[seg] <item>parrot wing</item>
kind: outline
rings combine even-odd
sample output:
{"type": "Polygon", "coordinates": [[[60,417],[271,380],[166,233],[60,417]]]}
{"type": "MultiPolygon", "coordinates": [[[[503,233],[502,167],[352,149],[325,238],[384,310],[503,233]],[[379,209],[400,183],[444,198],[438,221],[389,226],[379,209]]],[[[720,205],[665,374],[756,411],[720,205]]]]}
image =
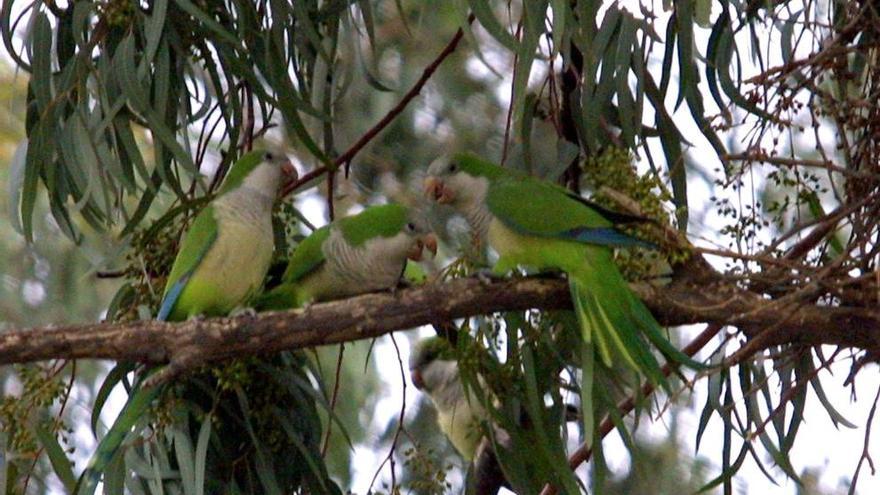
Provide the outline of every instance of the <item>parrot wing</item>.
{"type": "Polygon", "coordinates": [[[186,285],[201,262],[216,240],[218,235],[218,227],[214,214],[214,207],[208,204],[197,216],[182,240],[180,248],[167,281],[162,303],[157,316],[157,320],[165,320],[172,311],[186,285]]]}
{"type": "Polygon", "coordinates": [[[487,205],[491,213],[508,227],[518,232],[531,235],[572,241],[589,244],[612,246],[630,246],[653,247],[652,244],[621,232],[614,228],[614,223],[633,222],[641,218],[611,212],[552,184],[528,178],[510,178],[496,180],[490,188],[487,198],[487,205]]]}
{"type": "Polygon", "coordinates": [[[286,269],[283,275],[282,280],[286,283],[294,282],[304,277],[317,269],[326,261],[322,246],[330,234],[330,224],[316,230],[299,244],[291,255],[286,269]]]}

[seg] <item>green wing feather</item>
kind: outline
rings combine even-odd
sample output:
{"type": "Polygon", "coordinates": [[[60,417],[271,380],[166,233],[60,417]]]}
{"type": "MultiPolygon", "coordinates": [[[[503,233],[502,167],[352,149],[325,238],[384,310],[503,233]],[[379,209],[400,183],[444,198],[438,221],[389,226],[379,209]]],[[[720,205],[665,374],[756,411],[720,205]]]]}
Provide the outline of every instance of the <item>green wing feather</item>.
{"type": "Polygon", "coordinates": [[[488,194],[487,204],[491,212],[504,223],[518,231],[541,236],[551,236],[574,229],[587,227],[592,228],[612,227],[612,223],[604,218],[601,214],[569,195],[563,190],[552,184],[528,178],[510,178],[493,181],[488,194]]]}
{"type": "Polygon", "coordinates": [[[174,262],[163,293],[163,301],[157,318],[164,321],[173,311],[174,307],[190,276],[197,268],[217,239],[218,228],[214,213],[213,205],[208,205],[198,214],[183,239],[177,256],[174,262]]]}
{"type": "Polygon", "coordinates": [[[588,244],[611,246],[629,246],[654,247],[651,243],[644,241],[615,229],[614,224],[639,221],[638,217],[615,213],[600,207],[553,184],[525,177],[512,177],[496,180],[490,187],[487,198],[488,207],[495,217],[510,228],[519,233],[542,237],[563,239],[588,244]]]}
{"type": "Polygon", "coordinates": [[[407,220],[407,207],[397,204],[384,204],[370,207],[356,215],[340,219],[335,222],[342,233],[347,242],[354,246],[359,246],[371,239],[378,236],[385,237],[392,237],[400,232],[407,220]]]}
{"type": "Polygon", "coordinates": [[[326,225],[316,230],[300,243],[297,246],[289,259],[287,267],[282,277],[283,282],[288,283],[297,281],[316,270],[326,261],[323,250],[323,245],[330,233],[331,225],[326,225]]]}

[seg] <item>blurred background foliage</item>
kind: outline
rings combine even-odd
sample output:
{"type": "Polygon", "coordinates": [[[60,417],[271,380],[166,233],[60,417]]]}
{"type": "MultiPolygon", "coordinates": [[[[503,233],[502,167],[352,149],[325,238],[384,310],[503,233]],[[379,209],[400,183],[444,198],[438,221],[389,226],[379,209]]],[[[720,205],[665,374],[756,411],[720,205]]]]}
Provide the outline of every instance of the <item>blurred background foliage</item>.
{"type": "MultiPolygon", "coordinates": [[[[855,306],[869,304],[876,249],[877,162],[874,149],[876,64],[872,50],[880,30],[872,2],[820,1],[463,1],[447,3],[408,1],[157,0],[57,1],[6,0],[0,10],[0,31],[5,46],[0,109],[0,183],[9,214],[0,217],[0,328],[151,317],[186,220],[214,190],[231,162],[257,139],[283,146],[303,172],[343,165],[330,182],[323,173],[287,197],[279,212],[279,261],[310,228],[370,203],[392,199],[412,202],[424,167],[454,150],[471,150],[589,194],[609,185],[637,199],[649,215],[725,252],[716,265],[740,285],[779,298],[855,306]],[[465,38],[405,109],[350,164],[333,162],[397,103],[461,27],[465,38]],[[824,234],[804,245],[812,225],[823,225],[824,234]],[[821,291],[809,283],[821,275],[821,291]]],[[[103,466],[105,489],[112,493],[200,493],[233,489],[196,483],[206,461],[226,446],[235,450],[237,491],[282,493],[325,481],[361,491],[378,468],[374,491],[434,493],[460,489],[466,469],[437,432],[425,402],[406,414],[404,434],[398,435],[399,375],[393,345],[386,340],[346,345],[338,374],[336,348],[222,366],[188,383],[205,383],[203,398],[184,385],[141,416],[123,418],[133,425],[119,454],[103,466]],[[247,404],[274,404],[283,409],[300,403],[304,419],[276,430],[242,433],[278,410],[251,411],[247,404]],[[215,406],[232,404],[224,424],[215,406]],[[258,383],[262,372],[281,383],[258,383]],[[380,464],[396,441],[391,464],[380,464]],[[228,425],[241,436],[221,436],[228,425]]],[[[790,458],[807,399],[825,408],[835,424],[849,424],[828,401],[820,379],[832,361],[859,358],[791,345],[698,379],[708,388],[697,437],[710,422],[721,425],[721,466],[683,454],[676,427],[663,442],[645,441],[628,421],[618,423],[631,459],[629,474],[607,475],[601,457],[580,480],[611,493],[678,493],[716,487],[729,494],[745,457],[800,481],[800,493],[822,493],[811,471],[795,471],[790,458]]],[[[132,367],[62,362],[2,369],[3,479],[7,493],[70,491],[124,402],[132,367]]],[[[462,348],[463,373],[471,382],[489,359],[513,385],[496,419],[512,426],[535,401],[552,406],[541,419],[554,439],[532,452],[533,470],[512,456],[509,465],[522,467],[520,486],[538,487],[550,476],[571,476],[560,459],[582,434],[557,412],[576,395],[578,369],[559,354],[548,329],[559,322],[533,315],[500,315],[463,323],[475,336],[473,349],[462,348]],[[540,394],[529,396],[519,385],[528,374],[536,376],[540,394]]],[[[647,261],[624,255],[626,272],[636,278],[669,271],[683,253],[667,253],[647,261]]],[[[468,241],[461,223],[438,210],[435,225],[452,245],[468,241]]],[[[610,372],[602,413],[629,392],[610,372]]],[[[708,359],[716,364],[736,346],[725,339],[708,359]]],[[[529,429],[516,441],[535,446],[529,429]]],[[[432,272],[455,256],[450,248],[432,272]]],[[[290,409],[278,417],[297,419],[290,409]]]]}

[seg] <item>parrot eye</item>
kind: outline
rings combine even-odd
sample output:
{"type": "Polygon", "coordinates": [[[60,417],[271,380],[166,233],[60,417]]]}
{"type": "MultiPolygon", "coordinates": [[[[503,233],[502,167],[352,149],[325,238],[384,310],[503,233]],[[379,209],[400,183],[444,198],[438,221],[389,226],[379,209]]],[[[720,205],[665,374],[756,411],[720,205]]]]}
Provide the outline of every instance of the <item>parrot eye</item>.
{"type": "Polygon", "coordinates": [[[410,232],[414,232],[416,228],[414,223],[410,222],[406,224],[406,230],[410,232]]]}
{"type": "Polygon", "coordinates": [[[455,173],[458,169],[458,168],[457,164],[451,162],[447,168],[447,169],[449,173],[455,173]]]}
{"type": "Polygon", "coordinates": [[[274,159],[274,155],[270,152],[265,152],[263,156],[264,160],[267,161],[271,161],[274,159]]]}

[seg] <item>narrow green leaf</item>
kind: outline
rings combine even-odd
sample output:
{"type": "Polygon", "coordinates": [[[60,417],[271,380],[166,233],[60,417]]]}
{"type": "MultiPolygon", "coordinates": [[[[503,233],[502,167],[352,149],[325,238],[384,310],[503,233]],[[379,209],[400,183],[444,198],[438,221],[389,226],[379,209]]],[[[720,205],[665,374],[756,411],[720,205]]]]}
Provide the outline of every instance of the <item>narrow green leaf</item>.
{"type": "Polygon", "coordinates": [[[262,486],[269,495],[281,495],[282,492],[276,480],[273,468],[272,457],[265,451],[264,446],[260,440],[256,435],[252,424],[250,420],[251,415],[246,396],[239,386],[235,390],[245,423],[245,426],[253,446],[256,458],[256,469],[258,477],[262,486]]]}
{"type": "Polygon", "coordinates": [[[93,495],[104,471],[117,453],[124,439],[134,426],[143,416],[152,402],[160,393],[162,387],[154,387],[147,389],[137,385],[135,390],[126,403],[113,425],[98,445],[89,462],[87,467],[80,477],[76,494],[81,495],[93,495]]]}
{"type": "Polygon", "coordinates": [[[718,52],[721,37],[729,27],[730,18],[725,9],[713,25],[707,44],[706,62],[705,72],[708,87],[713,98],[720,109],[724,110],[727,106],[722,97],[718,85],[717,71],[722,70],[729,70],[725,67],[718,68],[716,61],[720,59],[718,52]]]}
{"type": "MultiPolygon", "coordinates": [[[[811,377],[810,380],[810,385],[834,425],[839,428],[839,424],[847,428],[854,429],[858,427],[855,424],[847,420],[843,415],[839,413],[830,401],[825,393],[820,379],[817,375],[813,373],[814,369],[810,370],[811,377]]],[[[810,361],[810,366],[812,367],[812,361],[810,361]]]]}
{"type": "Polygon", "coordinates": [[[235,36],[227,31],[223,26],[193,3],[188,0],[175,0],[175,3],[183,10],[205,25],[208,29],[212,31],[218,36],[220,40],[231,45],[238,46],[240,45],[239,39],[235,36]]]}
{"type": "Polygon", "coordinates": [[[43,168],[52,166],[51,159],[51,138],[52,130],[48,119],[38,121],[34,128],[26,149],[26,162],[20,197],[20,222],[24,236],[27,242],[33,242],[33,213],[37,198],[37,186],[43,168]]]}
{"type": "Polygon", "coordinates": [[[621,19],[620,32],[617,40],[616,73],[616,89],[622,141],[632,149],[635,149],[635,141],[637,129],[641,122],[641,115],[635,113],[635,101],[631,94],[629,84],[629,70],[631,63],[631,56],[633,52],[633,48],[637,43],[635,38],[636,34],[636,22],[629,14],[621,19]]]}
{"type": "Polygon", "coordinates": [[[120,362],[115,365],[107,374],[98,391],[95,397],[94,407],[92,407],[90,425],[94,436],[97,438],[97,425],[102,411],[107,399],[114,388],[125,376],[134,369],[134,365],[130,363],[120,362]]]}
{"type": "Polygon", "coordinates": [[[27,160],[28,140],[23,138],[18,144],[9,165],[7,182],[8,192],[8,211],[11,225],[17,233],[23,233],[20,209],[26,171],[27,160]]]}
{"type": "Polygon", "coordinates": [[[46,453],[48,457],[53,470],[64,486],[68,493],[72,493],[76,483],[76,478],[73,473],[73,466],[71,461],[66,455],[64,450],[59,443],[56,434],[46,426],[51,426],[37,420],[32,426],[32,430],[46,453]]]}
{"type": "Polygon", "coordinates": [[[498,42],[514,53],[518,53],[520,44],[508,30],[503,27],[496,17],[492,9],[492,5],[486,0],[467,0],[472,12],[477,20],[490,35],[498,42]]]}
{"type": "Polygon", "coordinates": [[[175,415],[177,424],[172,427],[169,432],[173,439],[175,456],[180,475],[181,484],[185,495],[195,495],[197,491],[195,463],[193,447],[192,443],[187,433],[180,428],[187,427],[187,413],[181,413],[179,412],[175,415]]]}
{"type": "Polygon", "coordinates": [[[661,79],[659,87],[659,92],[661,96],[665,98],[671,78],[671,71],[673,60],[675,53],[677,29],[676,14],[673,12],[668,21],[665,36],[665,47],[661,73],[661,79]]]}
{"type": "Polygon", "coordinates": [[[212,433],[213,419],[211,415],[206,415],[202,421],[196,446],[195,457],[194,477],[195,483],[195,495],[204,495],[205,491],[206,474],[207,452],[212,433]]]}
{"type": "Polygon", "coordinates": [[[52,39],[52,28],[46,15],[41,12],[34,16],[29,48],[31,57],[33,74],[29,82],[33,90],[35,99],[41,114],[41,118],[48,118],[46,114],[53,100],[52,79],[53,79],[51,63],[54,50],[52,39]]]}
{"type": "Polygon", "coordinates": [[[162,37],[165,24],[168,4],[168,0],[154,0],[151,14],[144,22],[146,46],[144,50],[145,61],[152,62],[154,59],[162,37]]]}
{"type": "Polygon", "coordinates": [[[126,473],[125,458],[122,452],[120,451],[115,454],[105,471],[103,480],[104,484],[104,495],[125,495],[125,481],[126,473]]]}

